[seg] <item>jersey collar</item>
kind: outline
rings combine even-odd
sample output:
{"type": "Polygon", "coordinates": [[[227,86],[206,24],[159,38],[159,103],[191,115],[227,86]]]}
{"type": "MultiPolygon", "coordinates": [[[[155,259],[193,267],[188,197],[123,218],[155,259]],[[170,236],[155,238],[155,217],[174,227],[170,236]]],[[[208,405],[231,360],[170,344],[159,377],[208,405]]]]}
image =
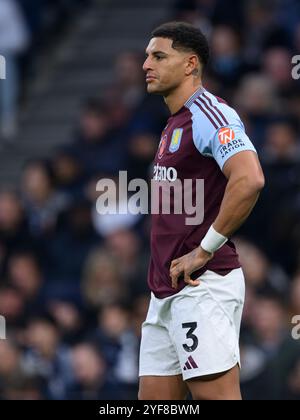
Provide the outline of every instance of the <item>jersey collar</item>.
{"type": "Polygon", "coordinates": [[[197,98],[205,92],[205,88],[201,87],[186,101],[187,102],[183,105],[187,108],[190,108],[191,106],[197,98]]]}

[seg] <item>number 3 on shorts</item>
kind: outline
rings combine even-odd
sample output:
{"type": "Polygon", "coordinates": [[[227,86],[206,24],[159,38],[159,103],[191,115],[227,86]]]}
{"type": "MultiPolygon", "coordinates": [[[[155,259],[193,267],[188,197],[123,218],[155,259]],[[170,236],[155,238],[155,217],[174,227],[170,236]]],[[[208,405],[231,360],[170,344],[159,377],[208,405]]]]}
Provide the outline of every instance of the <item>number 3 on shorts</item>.
{"type": "Polygon", "coordinates": [[[198,346],[198,339],[196,335],[192,333],[196,330],[197,326],[197,322],[192,322],[190,323],[186,323],[182,324],[182,328],[187,329],[188,329],[187,333],[186,334],[186,338],[192,340],[192,345],[190,346],[186,344],[183,344],[184,351],[191,352],[195,351],[198,346]]]}

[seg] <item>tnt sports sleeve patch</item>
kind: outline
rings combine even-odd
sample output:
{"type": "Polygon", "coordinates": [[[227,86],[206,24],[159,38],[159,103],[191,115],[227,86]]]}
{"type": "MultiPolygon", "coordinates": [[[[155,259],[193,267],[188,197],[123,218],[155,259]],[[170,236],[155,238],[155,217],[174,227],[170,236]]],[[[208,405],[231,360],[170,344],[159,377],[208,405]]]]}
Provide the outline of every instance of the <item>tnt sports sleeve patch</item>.
{"type": "Polygon", "coordinates": [[[215,134],[212,140],[211,146],[212,154],[222,171],[224,165],[228,159],[240,152],[245,151],[252,151],[257,152],[251,141],[245,132],[243,126],[236,124],[220,128],[215,134]]]}

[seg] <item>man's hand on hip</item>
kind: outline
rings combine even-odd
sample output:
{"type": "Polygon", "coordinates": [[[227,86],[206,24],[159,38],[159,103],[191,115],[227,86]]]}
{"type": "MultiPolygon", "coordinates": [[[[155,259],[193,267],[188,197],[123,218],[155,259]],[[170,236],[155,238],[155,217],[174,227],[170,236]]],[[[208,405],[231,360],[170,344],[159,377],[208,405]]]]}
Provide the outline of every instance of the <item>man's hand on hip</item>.
{"type": "Polygon", "coordinates": [[[199,246],[194,250],[192,252],[172,261],[170,269],[170,274],[172,281],[172,288],[177,289],[178,285],[178,281],[179,277],[183,275],[185,283],[195,287],[200,284],[200,280],[193,280],[191,277],[192,273],[197,270],[206,265],[208,261],[213,258],[213,254],[208,253],[199,246]]]}

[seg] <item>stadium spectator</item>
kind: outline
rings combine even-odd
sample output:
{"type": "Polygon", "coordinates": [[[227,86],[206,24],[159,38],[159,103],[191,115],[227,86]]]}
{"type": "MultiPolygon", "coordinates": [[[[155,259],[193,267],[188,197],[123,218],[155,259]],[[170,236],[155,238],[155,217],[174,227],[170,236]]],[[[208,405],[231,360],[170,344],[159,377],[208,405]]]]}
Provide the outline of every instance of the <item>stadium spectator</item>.
{"type": "Polygon", "coordinates": [[[14,0],[0,0],[0,54],[4,56],[6,63],[6,77],[5,81],[1,81],[0,90],[0,137],[3,140],[11,140],[16,134],[18,122],[18,103],[20,91],[20,78],[18,64],[18,56],[25,51],[29,43],[29,34],[24,17],[18,3],[14,0]]]}

